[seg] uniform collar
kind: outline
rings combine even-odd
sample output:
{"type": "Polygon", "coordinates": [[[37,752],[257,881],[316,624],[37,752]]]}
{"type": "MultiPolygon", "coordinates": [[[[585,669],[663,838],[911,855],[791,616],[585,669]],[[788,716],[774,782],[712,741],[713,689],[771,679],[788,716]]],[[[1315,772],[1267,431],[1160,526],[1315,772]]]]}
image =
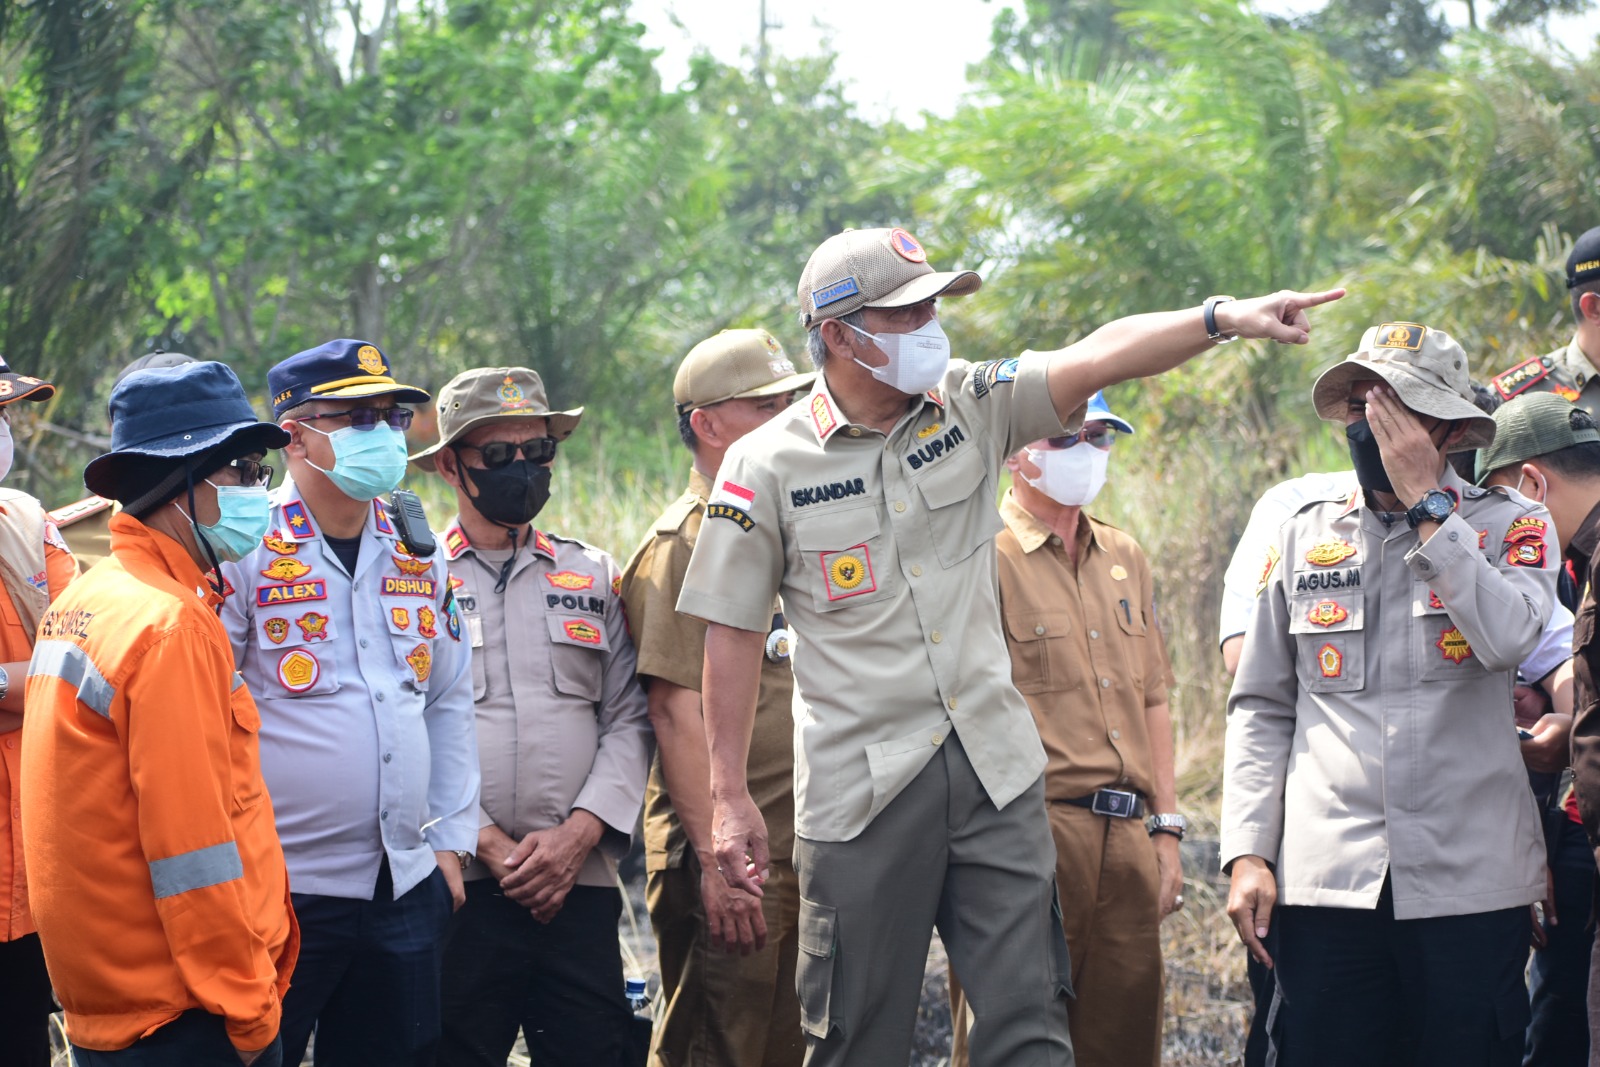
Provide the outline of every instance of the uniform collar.
{"type": "MultiPolygon", "coordinates": [[[[446,561],[454,561],[473,548],[457,516],[452,519],[443,539],[446,561]]],[[[526,544],[536,554],[542,555],[552,562],[556,559],[556,549],[548,535],[534,528],[530,539],[526,544]]]]}
{"type": "Polygon", "coordinates": [[[119,512],[110,518],[111,552],[125,563],[137,561],[165,572],[184,588],[192,587],[208,607],[217,607],[223,602],[206,580],[203,572],[180,544],[169,536],[151,528],[124,512],[119,512]]]}
{"type": "MultiPolygon", "coordinates": [[[[293,542],[301,542],[323,537],[308,506],[302,500],[292,480],[287,478],[275,492],[283,518],[281,527],[267,535],[293,542]]],[[[371,516],[365,525],[371,527],[378,536],[393,539],[397,534],[390,518],[387,506],[381,499],[374,499],[371,503],[371,516]]]]}
{"type": "MultiPolygon", "coordinates": [[[[824,444],[838,431],[850,425],[828,389],[825,375],[819,373],[806,404],[806,418],[820,444],[824,444]]],[[[930,390],[920,398],[924,407],[930,403],[942,409],[945,403],[936,390],[930,390]]],[[[908,405],[907,414],[897,421],[896,427],[903,425],[920,411],[908,405]]]]}
{"type": "Polygon", "coordinates": [[[690,477],[688,487],[688,492],[702,502],[708,501],[714,484],[712,478],[702,473],[697,469],[691,468],[690,477]]]}
{"type": "Polygon", "coordinates": [[[1581,390],[1593,379],[1597,376],[1596,364],[1589,359],[1579,344],[1578,338],[1575,334],[1568,346],[1561,353],[1558,358],[1561,367],[1571,379],[1576,387],[1581,390]]]}
{"type": "MultiPolygon", "coordinates": [[[[1000,506],[1000,515],[1025,553],[1032,553],[1055,536],[1055,531],[1041,521],[1024,507],[1017,498],[1013,489],[1008,488],[1000,506]]],[[[1080,508],[1078,518],[1077,540],[1080,549],[1099,543],[1094,523],[1086,511],[1080,508]]]]}

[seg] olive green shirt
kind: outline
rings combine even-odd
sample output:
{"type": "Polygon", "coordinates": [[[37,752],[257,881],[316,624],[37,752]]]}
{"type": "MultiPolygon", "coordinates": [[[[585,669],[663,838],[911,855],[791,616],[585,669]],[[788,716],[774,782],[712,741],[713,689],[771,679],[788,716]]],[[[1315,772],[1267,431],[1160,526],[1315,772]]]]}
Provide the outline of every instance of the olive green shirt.
{"type": "MultiPolygon", "coordinates": [[[[692,470],[688,490],[666,509],[629,560],[622,577],[622,593],[638,654],[637,672],[642,679],[658,678],[698,693],[701,689],[706,623],[676,610],[676,605],[711,490],[711,478],[692,470]]],[[[791,859],[794,831],[792,677],[786,635],[773,628],[768,637],[747,766],[748,788],[767,825],[771,859],[786,862],[791,859]]],[[[646,794],[643,827],[648,871],[680,867],[689,842],[665,786],[659,748],[652,763],[646,794]]]]}
{"type": "Polygon", "coordinates": [[[718,473],[678,604],[679,610],[732,628],[766,632],[773,599],[779,592],[794,632],[796,831],[815,842],[852,840],[919,773],[954,728],[991,801],[1003,808],[1041,777],[1046,758],[1029,710],[1013,683],[997,605],[994,536],[1003,528],[996,506],[1003,459],[1033,440],[1063,432],[1045,381],[1048,355],[1026,354],[976,365],[954,360],[936,390],[908,401],[906,413],[887,433],[849,423],[820,376],[808,397],[734,444],[718,473]]]}

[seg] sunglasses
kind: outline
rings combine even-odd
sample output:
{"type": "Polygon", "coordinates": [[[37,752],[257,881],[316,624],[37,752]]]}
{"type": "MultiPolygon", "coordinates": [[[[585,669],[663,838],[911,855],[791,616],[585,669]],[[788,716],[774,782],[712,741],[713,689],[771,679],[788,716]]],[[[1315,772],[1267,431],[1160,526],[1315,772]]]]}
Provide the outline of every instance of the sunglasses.
{"type": "Polygon", "coordinates": [[[274,468],[257,460],[246,458],[240,458],[232,461],[224,466],[236,470],[239,486],[250,487],[266,487],[270,482],[274,468]]]}
{"type": "Polygon", "coordinates": [[[413,410],[401,407],[379,408],[365,407],[336,412],[303,416],[296,420],[301,422],[344,417],[349,417],[351,428],[362,431],[371,430],[381,421],[387,423],[393,430],[404,431],[411,425],[414,414],[413,410]]]}
{"type": "Polygon", "coordinates": [[[482,446],[459,444],[450,446],[459,455],[461,449],[470,448],[481,453],[484,467],[491,470],[503,468],[515,460],[519,452],[525,460],[541,465],[554,461],[557,450],[557,439],[552,437],[538,437],[519,442],[495,441],[482,446]]]}
{"type": "Polygon", "coordinates": [[[1046,443],[1048,448],[1058,450],[1070,448],[1082,442],[1103,450],[1111,448],[1118,432],[1113,428],[1107,427],[1096,431],[1081,430],[1077,433],[1047,438],[1046,443]]]}

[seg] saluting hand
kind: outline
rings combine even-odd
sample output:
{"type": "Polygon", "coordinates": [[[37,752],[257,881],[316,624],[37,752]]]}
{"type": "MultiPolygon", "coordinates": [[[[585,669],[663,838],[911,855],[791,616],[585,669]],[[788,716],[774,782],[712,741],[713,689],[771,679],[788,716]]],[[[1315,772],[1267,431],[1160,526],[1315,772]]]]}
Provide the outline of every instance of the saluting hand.
{"type": "Polygon", "coordinates": [[[713,841],[718,871],[730,887],[742,890],[756,897],[763,896],[762,886],[766,879],[770,860],[767,831],[763,817],[747,790],[735,797],[718,796],[714,798],[713,825],[713,841]]]}
{"type": "Polygon", "coordinates": [[[1308,293],[1284,290],[1262,297],[1227,301],[1217,305],[1214,312],[1218,328],[1223,333],[1250,339],[1271,339],[1281,343],[1308,344],[1311,325],[1305,309],[1341,299],[1346,293],[1346,289],[1338,288],[1325,291],[1308,293]]]}

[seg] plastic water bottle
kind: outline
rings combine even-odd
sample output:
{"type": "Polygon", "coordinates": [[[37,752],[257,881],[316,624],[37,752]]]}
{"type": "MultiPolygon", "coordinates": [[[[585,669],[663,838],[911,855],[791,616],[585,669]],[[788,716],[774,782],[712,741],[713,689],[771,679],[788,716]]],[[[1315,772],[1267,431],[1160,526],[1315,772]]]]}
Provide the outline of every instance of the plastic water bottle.
{"type": "Polygon", "coordinates": [[[629,977],[625,981],[625,995],[631,1010],[637,1014],[641,1013],[647,1010],[650,1004],[650,999],[647,993],[647,983],[645,979],[629,977]]]}

